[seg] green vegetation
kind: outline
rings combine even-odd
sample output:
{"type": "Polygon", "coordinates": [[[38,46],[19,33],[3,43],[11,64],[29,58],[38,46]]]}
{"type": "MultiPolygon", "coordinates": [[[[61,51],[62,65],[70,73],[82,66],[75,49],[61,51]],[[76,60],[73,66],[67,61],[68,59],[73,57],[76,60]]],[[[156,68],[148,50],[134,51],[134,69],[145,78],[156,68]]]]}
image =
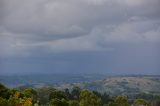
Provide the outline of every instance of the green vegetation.
{"type": "Polygon", "coordinates": [[[106,93],[102,93],[85,89],[81,89],[78,87],[73,87],[72,89],[68,89],[60,90],[50,87],[36,88],[37,89],[29,88],[24,88],[10,89],[1,84],[0,85],[0,106],[160,106],[160,96],[156,95],[158,96],[151,95],[153,96],[149,96],[146,94],[140,94],[134,97],[130,98],[129,98],[125,96],[121,96],[117,95],[118,96],[111,96],[106,93]]]}

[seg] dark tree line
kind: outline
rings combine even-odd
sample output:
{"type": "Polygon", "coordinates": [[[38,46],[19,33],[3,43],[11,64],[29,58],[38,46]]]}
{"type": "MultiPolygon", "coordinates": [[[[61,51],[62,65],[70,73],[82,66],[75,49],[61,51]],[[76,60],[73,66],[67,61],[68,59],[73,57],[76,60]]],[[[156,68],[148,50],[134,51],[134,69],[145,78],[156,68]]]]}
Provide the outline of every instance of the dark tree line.
{"type": "Polygon", "coordinates": [[[0,106],[160,106],[160,97],[158,96],[149,95],[145,94],[140,94],[133,98],[136,98],[131,100],[130,100],[126,97],[128,96],[115,96],[113,97],[109,95],[106,93],[101,93],[96,91],[92,91],[84,89],[80,89],[79,87],[75,87],[71,89],[68,89],[60,90],[50,87],[44,87],[35,89],[31,88],[24,88],[14,89],[10,89],[1,84],[0,85],[0,106]]]}

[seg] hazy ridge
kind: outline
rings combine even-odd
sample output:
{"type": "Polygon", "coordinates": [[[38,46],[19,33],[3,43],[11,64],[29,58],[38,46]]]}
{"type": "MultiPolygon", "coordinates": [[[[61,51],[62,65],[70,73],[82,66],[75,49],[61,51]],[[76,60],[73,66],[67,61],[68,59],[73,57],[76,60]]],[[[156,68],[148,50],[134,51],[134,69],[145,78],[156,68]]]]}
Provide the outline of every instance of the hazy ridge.
{"type": "Polygon", "coordinates": [[[30,87],[37,88],[45,86],[51,86],[59,89],[72,88],[75,86],[78,86],[84,89],[95,90],[101,92],[106,92],[113,95],[131,95],[141,93],[145,93],[160,94],[160,90],[159,92],[160,86],[160,76],[158,75],[119,75],[115,76],[99,75],[92,74],[92,75],[87,74],[83,75],[64,75],[58,74],[56,75],[36,75],[16,76],[1,76],[0,78],[0,82],[10,87],[30,87]]]}

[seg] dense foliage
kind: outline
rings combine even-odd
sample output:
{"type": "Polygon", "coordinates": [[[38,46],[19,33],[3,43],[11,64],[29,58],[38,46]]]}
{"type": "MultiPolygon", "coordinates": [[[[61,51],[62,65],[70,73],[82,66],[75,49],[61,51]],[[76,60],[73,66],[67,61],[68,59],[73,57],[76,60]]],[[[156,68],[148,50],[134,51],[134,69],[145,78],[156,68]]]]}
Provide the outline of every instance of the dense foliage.
{"type": "Polygon", "coordinates": [[[158,96],[153,95],[144,93],[145,94],[139,94],[133,98],[132,96],[132,99],[127,97],[128,96],[116,96],[112,97],[106,93],[101,93],[96,91],[92,91],[84,89],[80,89],[79,87],[75,87],[71,89],[67,89],[61,90],[55,89],[51,87],[46,87],[34,89],[32,88],[24,88],[14,89],[10,89],[1,84],[0,85],[0,106],[160,106],[160,97],[158,96]]]}

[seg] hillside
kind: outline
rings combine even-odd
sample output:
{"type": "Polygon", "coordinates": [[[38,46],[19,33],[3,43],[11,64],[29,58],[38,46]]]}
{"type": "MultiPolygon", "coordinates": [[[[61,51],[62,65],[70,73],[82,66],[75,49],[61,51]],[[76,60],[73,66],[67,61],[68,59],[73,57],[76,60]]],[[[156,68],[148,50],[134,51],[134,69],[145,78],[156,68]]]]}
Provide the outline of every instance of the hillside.
{"type": "Polygon", "coordinates": [[[104,79],[105,80],[100,80],[86,83],[82,84],[82,87],[93,90],[96,90],[102,92],[107,92],[111,94],[130,94],[143,93],[141,92],[145,93],[160,94],[160,77],[158,76],[115,76],[117,77],[112,77],[104,79]]]}
{"type": "Polygon", "coordinates": [[[129,95],[134,95],[142,93],[149,94],[159,95],[160,93],[160,76],[111,76],[101,80],[89,81],[77,83],[66,83],[59,85],[54,85],[55,88],[59,89],[70,88],[70,89],[74,87],[74,86],[78,86],[84,89],[86,89],[98,91],[103,93],[106,92],[109,94],[114,95],[126,95],[131,96],[129,95]]]}
{"type": "Polygon", "coordinates": [[[78,86],[83,89],[95,90],[104,93],[102,92],[107,92],[108,94],[115,95],[133,95],[142,93],[151,94],[160,94],[160,76],[155,76],[137,75],[133,76],[129,75],[123,76],[117,76],[93,75],[49,75],[41,75],[39,78],[38,75],[34,76],[33,75],[31,76],[11,76],[5,77],[5,76],[0,78],[0,82],[8,86],[13,87],[12,83],[13,85],[14,83],[14,87],[28,87],[37,88],[45,86],[50,86],[59,89],[63,89],[68,88],[70,89],[74,87],[74,86],[78,86]]]}

